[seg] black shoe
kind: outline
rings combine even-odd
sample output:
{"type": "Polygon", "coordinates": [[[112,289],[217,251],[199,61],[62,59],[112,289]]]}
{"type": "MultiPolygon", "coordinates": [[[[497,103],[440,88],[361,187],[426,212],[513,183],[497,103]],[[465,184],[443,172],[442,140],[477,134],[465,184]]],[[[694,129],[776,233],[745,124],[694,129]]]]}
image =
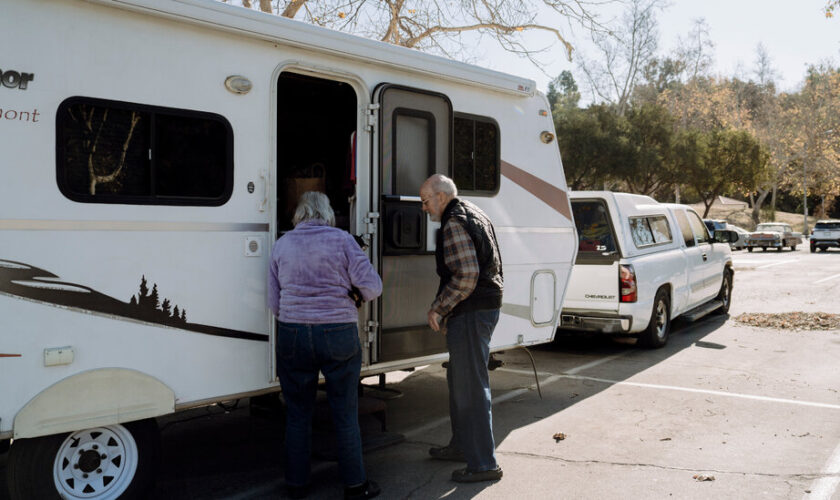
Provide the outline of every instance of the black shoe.
{"type": "Polygon", "coordinates": [[[496,481],[501,479],[503,474],[501,467],[497,467],[491,470],[474,472],[470,471],[466,468],[453,471],[452,476],[452,480],[458,482],[467,483],[487,481],[496,481]]]}
{"type": "Polygon", "coordinates": [[[293,499],[300,499],[305,498],[308,494],[309,486],[307,485],[298,486],[290,485],[286,485],[286,496],[293,499]]]}
{"type": "Polygon", "coordinates": [[[454,446],[450,445],[442,447],[434,447],[429,449],[429,455],[433,458],[439,460],[443,460],[461,462],[466,462],[462,451],[454,446]]]}
{"type": "Polygon", "coordinates": [[[361,485],[353,487],[346,487],[344,495],[345,500],[357,500],[374,498],[381,493],[381,489],[377,483],[371,480],[368,480],[361,485]]]}

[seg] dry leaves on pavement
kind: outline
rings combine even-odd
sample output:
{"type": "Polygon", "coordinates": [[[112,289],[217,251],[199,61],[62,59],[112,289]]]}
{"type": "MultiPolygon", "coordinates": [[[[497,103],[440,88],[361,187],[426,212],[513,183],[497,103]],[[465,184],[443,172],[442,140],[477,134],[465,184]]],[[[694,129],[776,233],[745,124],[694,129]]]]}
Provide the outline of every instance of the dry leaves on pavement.
{"type": "Polygon", "coordinates": [[[791,312],[787,313],[745,313],[741,314],[735,318],[738,322],[752,326],[784,330],[840,330],[840,315],[820,312],[811,313],[801,312],[791,312]]]}

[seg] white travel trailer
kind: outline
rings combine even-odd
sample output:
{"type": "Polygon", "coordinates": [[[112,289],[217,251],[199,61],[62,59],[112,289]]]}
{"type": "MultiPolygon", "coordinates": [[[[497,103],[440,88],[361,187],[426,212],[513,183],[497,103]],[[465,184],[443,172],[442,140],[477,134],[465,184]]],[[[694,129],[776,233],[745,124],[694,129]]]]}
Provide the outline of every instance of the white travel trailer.
{"type": "Polygon", "coordinates": [[[444,340],[425,326],[425,312],[437,288],[433,250],[435,225],[421,211],[418,192],[421,181],[436,171],[454,176],[463,196],[483,208],[495,223],[504,265],[505,295],[501,318],[491,345],[496,350],[551,341],[577,246],[563,172],[547,102],[532,81],[208,0],[121,0],[26,2],[0,0],[3,49],[0,61],[0,333],[0,447],[11,445],[7,469],[13,498],[110,498],[137,494],[154,468],[154,417],[202,405],[277,391],[273,351],[274,321],[265,304],[269,252],[274,239],[290,227],[290,211],[301,191],[326,191],[337,213],[337,225],[365,239],[385,285],[382,297],[359,312],[364,374],[371,375],[446,359],[444,340]]]}

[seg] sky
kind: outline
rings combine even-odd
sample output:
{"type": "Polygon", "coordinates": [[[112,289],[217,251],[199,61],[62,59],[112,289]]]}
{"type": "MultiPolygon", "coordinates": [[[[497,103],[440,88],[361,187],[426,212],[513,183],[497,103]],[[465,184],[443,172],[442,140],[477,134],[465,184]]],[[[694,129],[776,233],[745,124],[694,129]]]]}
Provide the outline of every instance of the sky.
{"type": "MultiPolygon", "coordinates": [[[[669,6],[658,15],[660,55],[668,55],[674,50],[679,36],[686,37],[696,18],[704,18],[709,26],[710,37],[714,43],[715,74],[725,76],[739,75],[743,78],[752,78],[757,44],[763,44],[778,75],[776,87],[782,91],[795,90],[802,83],[807,66],[829,60],[840,65],[840,15],[830,19],[825,17],[823,11],[825,0],[672,0],[669,6]]],[[[537,56],[545,64],[542,71],[528,61],[494,48],[477,52],[474,62],[479,65],[530,78],[537,82],[537,88],[545,93],[549,80],[564,70],[571,70],[583,92],[583,76],[576,67],[576,62],[567,62],[561,46],[557,44],[551,52],[537,56]]],[[[585,33],[580,30],[570,40],[576,48],[593,55],[585,33]]],[[[616,16],[621,11],[614,6],[603,9],[607,17],[616,16]]],[[[548,42],[546,38],[533,37],[539,47],[548,42]]]]}

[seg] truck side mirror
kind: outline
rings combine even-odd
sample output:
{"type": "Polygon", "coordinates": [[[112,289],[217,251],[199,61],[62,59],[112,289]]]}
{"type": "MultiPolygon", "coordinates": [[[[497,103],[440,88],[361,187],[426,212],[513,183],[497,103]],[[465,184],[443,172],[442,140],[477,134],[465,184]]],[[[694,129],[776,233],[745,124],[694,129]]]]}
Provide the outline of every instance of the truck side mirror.
{"type": "Polygon", "coordinates": [[[729,230],[716,230],[714,233],[714,241],[720,243],[732,243],[738,241],[738,236],[737,232],[729,230]]]}

